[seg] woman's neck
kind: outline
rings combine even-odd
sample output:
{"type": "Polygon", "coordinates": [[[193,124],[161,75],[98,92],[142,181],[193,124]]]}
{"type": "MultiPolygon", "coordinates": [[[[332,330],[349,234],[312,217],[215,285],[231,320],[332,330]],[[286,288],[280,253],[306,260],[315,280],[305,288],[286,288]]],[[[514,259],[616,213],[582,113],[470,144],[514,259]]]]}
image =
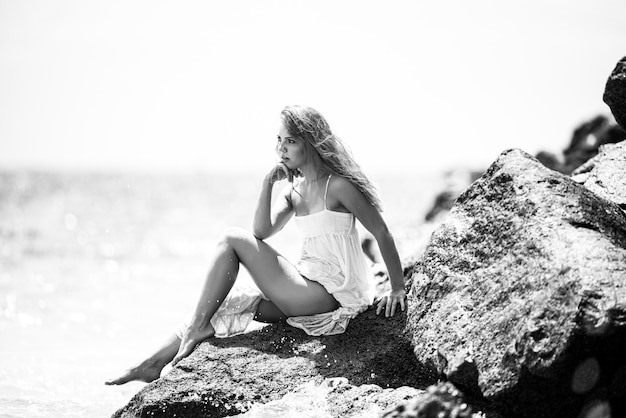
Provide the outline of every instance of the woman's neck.
{"type": "Polygon", "coordinates": [[[314,167],[310,166],[305,166],[299,169],[302,173],[304,178],[304,182],[308,184],[312,184],[322,179],[327,177],[328,173],[324,170],[320,170],[314,167]]]}

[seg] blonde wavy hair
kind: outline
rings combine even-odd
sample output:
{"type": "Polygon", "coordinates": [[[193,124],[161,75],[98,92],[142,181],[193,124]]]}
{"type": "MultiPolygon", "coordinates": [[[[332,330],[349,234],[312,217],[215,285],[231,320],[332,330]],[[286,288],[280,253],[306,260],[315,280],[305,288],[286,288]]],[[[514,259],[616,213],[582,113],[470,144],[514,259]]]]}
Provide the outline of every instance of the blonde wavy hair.
{"type": "Polygon", "coordinates": [[[354,159],[351,152],[341,139],[332,133],[329,125],[323,116],[316,110],[310,107],[298,106],[286,106],[281,112],[281,120],[290,135],[304,140],[307,157],[317,169],[342,176],[351,182],[377,210],[382,211],[382,204],[375,186],[364,173],[360,166],[354,159]]]}

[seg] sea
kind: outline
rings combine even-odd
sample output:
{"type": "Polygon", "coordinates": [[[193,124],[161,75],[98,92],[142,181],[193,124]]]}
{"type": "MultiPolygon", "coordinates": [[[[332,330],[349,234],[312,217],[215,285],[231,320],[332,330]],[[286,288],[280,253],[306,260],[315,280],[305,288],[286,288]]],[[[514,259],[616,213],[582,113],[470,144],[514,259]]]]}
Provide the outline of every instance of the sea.
{"type": "MultiPolygon", "coordinates": [[[[109,417],[146,384],[134,381],[122,386],[104,386],[105,380],[115,377],[153,352],[194,306],[206,272],[208,259],[222,230],[230,226],[250,228],[263,173],[234,173],[196,172],[190,173],[15,170],[0,169],[0,418],[47,417],[109,417]]],[[[396,240],[401,259],[413,256],[423,233],[424,215],[447,180],[444,173],[382,172],[371,175],[385,203],[384,216],[396,240]]],[[[268,242],[289,258],[296,260],[299,238],[292,221],[286,228],[268,242]]],[[[274,408],[274,417],[289,416],[289,406],[274,408]]]]}

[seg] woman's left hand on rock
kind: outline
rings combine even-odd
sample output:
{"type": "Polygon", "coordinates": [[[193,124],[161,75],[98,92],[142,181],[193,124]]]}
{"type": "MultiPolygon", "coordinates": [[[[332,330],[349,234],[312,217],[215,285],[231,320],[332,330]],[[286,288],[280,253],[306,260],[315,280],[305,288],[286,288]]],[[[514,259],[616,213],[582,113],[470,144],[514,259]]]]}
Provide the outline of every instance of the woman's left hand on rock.
{"type": "Polygon", "coordinates": [[[398,290],[391,290],[389,294],[381,298],[378,302],[376,312],[377,315],[384,311],[386,317],[394,316],[396,310],[400,305],[401,310],[404,311],[406,307],[406,302],[407,298],[406,293],[404,289],[398,290]]]}

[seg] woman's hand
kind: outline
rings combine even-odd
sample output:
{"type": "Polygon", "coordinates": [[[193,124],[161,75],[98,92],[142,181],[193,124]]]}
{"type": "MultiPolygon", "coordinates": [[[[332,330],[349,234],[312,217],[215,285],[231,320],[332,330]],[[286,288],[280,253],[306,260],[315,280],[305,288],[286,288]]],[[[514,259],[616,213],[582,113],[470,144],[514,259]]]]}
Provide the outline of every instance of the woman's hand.
{"type": "Polygon", "coordinates": [[[271,185],[279,181],[286,179],[291,183],[293,179],[293,171],[288,168],[285,164],[281,162],[276,165],[267,175],[266,178],[271,185]]]}
{"type": "Polygon", "coordinates": [[[406,301],[407,297],[404,288],[399,290],[391,290],[389,294],[381,298],[378,302],[376,312],[377,315],[384,311],[385,311],[385,316],[389,317],[394,315],[398,306],[398,304],[403,312],[406,307],[406,301]]]}

